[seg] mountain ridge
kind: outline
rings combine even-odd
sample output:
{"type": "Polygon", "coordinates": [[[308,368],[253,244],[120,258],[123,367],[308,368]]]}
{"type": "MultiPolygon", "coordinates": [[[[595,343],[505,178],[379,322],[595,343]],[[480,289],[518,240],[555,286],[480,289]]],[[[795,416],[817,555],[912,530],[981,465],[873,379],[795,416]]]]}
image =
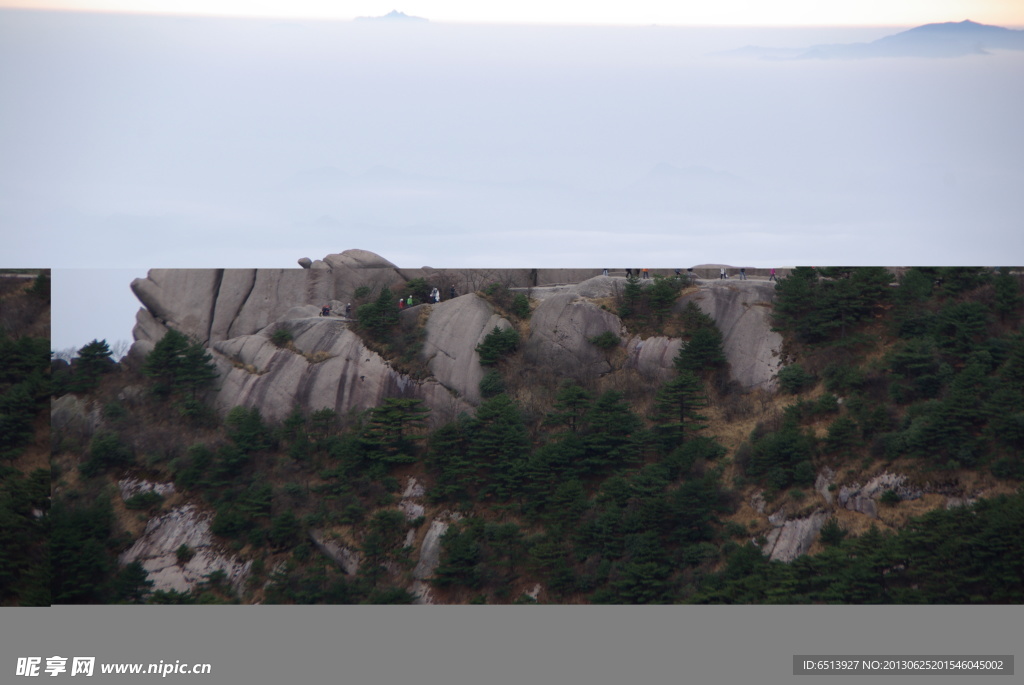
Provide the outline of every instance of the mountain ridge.
{"type": "Polygon", "coordinates": [[[830,44],[813,45],[807,48],[774,48],[751,46],[715,53],[716,56],[756,58],[766,60],[825,59],[858,59],[904,57],[933,58],[950,58],[971,55],[987,55],[989,50],[1024,50],[1024,30],[1015,30],[993,25],[981,24],[968,19],[958,22],[948,22],[925,24],[866,43],[830,44]]]}

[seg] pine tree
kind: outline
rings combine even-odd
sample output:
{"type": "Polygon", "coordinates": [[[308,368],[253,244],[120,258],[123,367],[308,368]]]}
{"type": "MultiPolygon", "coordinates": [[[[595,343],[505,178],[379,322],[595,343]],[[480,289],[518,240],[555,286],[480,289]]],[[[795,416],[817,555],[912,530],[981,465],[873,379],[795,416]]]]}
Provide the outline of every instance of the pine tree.
{"type": "Polygon", "coordinates": [[[481,564],[483,553],[478,534],[481,527],[473,525],[473,519],[465,522],[452,525],[441,538],[441,560],[433,575],[432,582],[437,587],[462,586],[477,590],[483,583],[481,564]]]}
{"type": "Polygon", "coordinates": [[[115,363],[111,357],[111,352],[105,340],[101,341],[95,340],[81,348],[73,365],[73,377],[67,388],[70,392],[81,393],[89,392],[98,385],[100,375],[109,372],[115,367],[115,363]]]}
{"type": "Polygon", "coordinates": [[[1020,318],[1024,304],[1024,296],[1022,296],[1019,281],[1004,268],[994,279],[993,284],[995,291],[995,310],[999,316],[1001,322],[1013,321],[1020,318]]]}
{"type": "Polygon", "coordinates": [[[409,434],[422,427],[426,420],[429,410],[420,399],[412,399],[386,398],[383,404],[371,410],[369,422],[362,435],[362,439],[374,457],[389,464],[400,463],[410,463],[416,460],[414,440],[409,434]]]}
{"type": "Polygon", "coordinates": [[[240,406],[235,406],[228,414],[225,420],[228,436],[243,453],[247,455],[268,449],[272,443],[272,438],[269,430],[264,423],[259,408],[247,408],[240,406]]]}
{"type": "Polygon", "coordinates": [[[519,409],[507,395],[501,394],[481,404],[469,432],[469,455],[474,464],[490,473],[489,478],[484,485],[485,492],[495,495],[499,500],[507,500],[521,490],[521,474],[526,462],[528,446],[528,435],[519,409]]]}
{"type": "Polygon", "coordinates": [[[592,404],[592,396],[575,382],[569,381],[562,386],[556,398],[552,412],[545,418],[544,425],[566,426],[570,433],[577,433],[583,418],[592,404]]]}
{"type": "Polygon", "coordinates": [[[668,314],[679,294],[681,284],[678,280],[655,274],[653,282],[646,290],[646,295],[651,312],[655,318],[655,323],[660,325],[668,314]]]}
{"type": "Polygon", "coordinates": [[[621,392],[611,390],[604,393],[595,400],[586,415],[583,436],[586,456],[583,464],[589,473],[593,473],[610,466],[621,466],[634,463],[640,459],[643,446],[643,428],[641,420],[632,411],[621,392]]]}
{"type": "Polygon", "coordinates": [[[664,449],[667,453],[686,440],[688,435],[706,427],[707,417],[699,413],[700,409],[707,406],[708,400],[700,381],[693,373],[683,370],[673,379],[662,386],[655,398],[655,414],[653,418],[656,424],[655,431],[664,449]]]}
{"type": "Polygon", "coordinates": [[[142,372],[156,381],[153,392],[158,395],[167,397],[175,393],[188,393],[194,400],[199,390],[210,384],[218,375],[210,354],[197,342],[192,342],[182,333],[170,328],[146,358],[142,372]]]}
{"type": "Polygon", "coordinates": [[[829,427],[827,436],[825,442],[827,449],[831,452],[837,454],[849,454],[851,448],[855,446],[858,441],[857,426],[855,422],[848,416],[842,416],[833,421],[829,427]]]}
{"type": "Polygon", "coordinates": [[[463,422],[454,422],[445,425],[434,431],[429,438],[427,464],[437,475],[434,486],[429,493],[432,500],[455,500],[468,499],[477,481],[475,464],[467,457],[468,445],[468,433],[463,422]]]}
{"type": "Polygon", "coordinates": [[[627,278],[618,310],[618,314],[621,319],[637,318],[641,313],[642,301],[642,288],[638,276],[630,274],[627,278]]]}
{"type": "Polygon", "coordinates": [[[700,327],[691,335],[689,340],[683,343],[674,361],[675,368],[679,371],[698,373],[710,368],[721,367],[726,363],[722,336],[717,327],[700,327]]]}
{"type": "Polygon", "coordinates": [[[811,267],[797,267],[786,277],[779,280],[775,286],[776,296],[773,308],[773,317],[776,330],[792,331],[805,341],[810,342],[819,337],[820,333],[812,316],[818,306],[818,273],[811,267]]]}
{"type": "Polygon", "coordinates": [[[485,336],[484,340],[475,348],[479,356],[479,363],[483,366],[494,366],[504,357],[514,352],[518,347],[520,340],[518,332],[513,328],[502,329],[496,325],[493,330],[485,336]]]}
{"type": "Polygon", "coordinates": [[[115,601],[137,604],[143,603],[144,598],[151,592],[154,582],[148,578],[148,573],[139,561],[134,561],[123,568],[113,580],[113,593],[115,601]]]}
{"type": "Polygon", "coordinates": [[[395,297],[389,287],[384,287],[374,302],[359,306],[356,311],[356,318],[360,327],[373,338],[378,339],[398,321],[398,312],[395,297]]]}
{"type": "Polygon", "coordinates": [[[181,370],[176,379],[175,384],[176,390],[186,393],[194,400],[200,390],[208,386],[218,377],[218,373],[212,360],[212,356],[199,343],[193,343],[186,348],[182,361],[181,370]]]}

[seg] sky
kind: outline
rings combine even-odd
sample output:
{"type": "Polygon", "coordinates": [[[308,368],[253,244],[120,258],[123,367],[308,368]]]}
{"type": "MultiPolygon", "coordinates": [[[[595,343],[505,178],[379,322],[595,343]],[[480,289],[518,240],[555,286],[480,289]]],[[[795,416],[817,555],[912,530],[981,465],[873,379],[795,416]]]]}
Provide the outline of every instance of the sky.
{"type": "Polygon", "coordinates": [[[616,25],[706,26],[713,25],[782,26],[913,26],[926,23],[970,18],[978,22],[1013,26],[1024,25],[1024,8],[1018,0],[803,0],[718,0],[711,2],[692,0],[633,0],[629,2],[597,3],[587,0],[518,0],[514,2],[480,2],[476,0],[405,0],[398,4],[393,0],[350,0],[343,3],[336,0],[209,0],[2,0],[0,7],[86,11],[145,12],[172,14],[319,19],[350,19],[362,16],[381,16],[393,10],[439,22],[616,25]]]}
{"type": "MultiPolygon", "coordinates": [[[[839,264],[1023,264],[1024,96],[1019,86],[1024,50],[942,59],[807,60],[773,61],[717,54],[751,45],[778,48],[872,41],[902,29],[856,18],[853,25],[802,27],[722,27],[652,26],[638,14],[618,20],[635,26],[326,22],[0,10],[0,220],[3,266],[54,267],[54,349],[130,339],[137,303],[127,285],[155,267],[287,267],[352,248],[370,249],[402,267],[682,267],[704,263],[764,266],[839,264]]],[[[1023,3],[972,2],[923,21],[985,21],[984,8],[1019,8],[1023,3]]],[[[352,12],[377,16],[394,9],[434,19],[457,4],[375,4],[352,12]]],[[[577,9],[577,24],[600,22],[596,15],[577,9]]],[[[804,3],[852,8],[872,3],[804,3]]],[[[657,22],[671,23],[667,8],[657,22]]]]}

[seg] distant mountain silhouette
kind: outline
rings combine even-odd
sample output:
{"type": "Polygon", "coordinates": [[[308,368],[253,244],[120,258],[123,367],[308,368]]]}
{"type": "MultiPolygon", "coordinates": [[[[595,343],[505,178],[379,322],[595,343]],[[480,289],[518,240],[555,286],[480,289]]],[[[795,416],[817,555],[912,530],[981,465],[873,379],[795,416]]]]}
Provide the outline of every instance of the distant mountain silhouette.
{"type": "Polygon", "coordinates": [[[393,9],[391,12],[383,16],[371,17],[365,16],[356,18],[356,21],[400,21],[423,22],[429,21],[426,18],[408,15],[393,9]]]}
{"type": "Polygon", "coordinates": [[[960,22],[935,23],[921,26],[867,43],[817,45],[803,49],[785,49],[751,46],[715,54],[720,56],[749,57],[772,60],[783,59],[857,59],[891,57],[949,58],[973,54],[984,54],[994,49],[1024,50],[1024,31],[982,24],[967,20],[960,22]]]}

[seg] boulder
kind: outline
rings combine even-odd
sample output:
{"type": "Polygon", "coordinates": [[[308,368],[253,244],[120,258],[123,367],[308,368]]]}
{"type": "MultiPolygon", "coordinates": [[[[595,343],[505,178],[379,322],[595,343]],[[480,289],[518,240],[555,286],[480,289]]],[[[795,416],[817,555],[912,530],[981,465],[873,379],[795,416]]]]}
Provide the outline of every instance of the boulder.
{"type": "Polygon", "coordinates": [[[774,388],[775,378],[781,366],[781,336],[771,330],[771,304],[774,298],[774,283],[748,280],[744,281],[710,281],[703,284],[697,292],[686,294],[675,305],[675,312],[681,312],[688,302],[695,302],[702,310],[713,318],[723,335],[723,347],[734,379],[745,389],[774,388]]]}
{"type": "Polygon", "coordinates": [[[618,317],[586,300],[569,293],[554,296],[541,302],[532,313],[530,319],[530,335],[524,346],[523,353],[527,361],[549,371],[554,376],[573,377],[579,380],[598,377],[613,370],[606,353],[588,341],[592,338],[608,331],[622,339],[624,330],[618,317]]]}
{"type": "Polygon", "coordinates": [[[663,383],[671,379],[675,373],[674,361],[682,345],[682,340],[660,336],[653,336],[644,340],[637,336],[630,339],[627,344],[628,364],[634,368],[644,377],[658,384],[663,383]]]}
{"type": "Polygon", "coordinates": [[[206,345],[234,337],[253,334],[282,317],[287,310],[296,305],[320,306],[331,300],[351,301],[354,292],[360,285],[374,288],[399,286],[408,279],[390,262],[365,250],[349,250],[305,265],[298,269],[151,269],[146,278],[134,280],[130,286],[150,316],[138,318],[135,340],[157,341],[169,325],[206,345]]]}
{"type": "Polygon", "coordinates": [[[370,251],[358,249],[351,249],[340,253],[328,255],[323,261],[332,269],[383,269],[398,270],[397,266],[386,259],[370,251]]]}
{"type": "Polygon", "coordinates": [[[608,276],[598,275],[576,284],[574,289],[577,295],[581,297],[593,299],[600,299],[617,295],[624,284],[624,280],[620,278],[616,278],[608,276]]]}
{"type": "Polygon", "coordinates": [[[154,344],[160,340],[167,332],[167,327],[156,319],[148,309],[142,308],[136,313],[136,324],[133,330],[133,337],[136,343],[146,342],[154,344]]]}
{"type": "Polygon", "coordinates": [[[146,279],[134,279],[130,288],[154,318],[164,324],[171,323],[174,328],[204,344],[208,342],[214,308],[221,282],[223,269],[151,269],[146,279]]]}
{"type": "Polygon", "coordinates": [[[471,405],[477,405],[481,400],[479,384],[485,373],[479,362],[479,356],[475,349],[496,326],[503,330],[511,327],[510,323],[495,312],[489,303],[474,294],[470,294],[432,305],[429,318],[425,326],[422,355],[437,382],[471,405]]]}

